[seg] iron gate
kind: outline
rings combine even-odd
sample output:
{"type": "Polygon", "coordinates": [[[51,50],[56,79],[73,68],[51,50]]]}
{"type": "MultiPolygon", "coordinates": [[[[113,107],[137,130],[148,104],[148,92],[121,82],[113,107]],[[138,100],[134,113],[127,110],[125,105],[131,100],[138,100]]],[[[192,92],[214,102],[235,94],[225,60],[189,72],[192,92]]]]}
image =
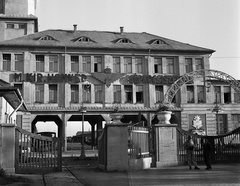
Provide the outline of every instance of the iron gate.
{"type": "Polygon", "coordinates": [[[62,159],[61,140],[58,138],[53,138],[39,135],[31,133],[16,126],[15,133],[15,169],[16,173],[22,173],[20,174],[29,173],[44,173],[51,172],[62,171],[62,159]]]}
{"type": "Polygon", "coordinates": [[[186,152],[183,145],[186,140],[188,135],[191,135],[195,144],[195,150],[194,152],[196,161],[201,162],[203,162],[203,151],[201,139],[203,138],[207,138],[211,145],[211,159],[212,163],[236,162],[240,162],[240,128],[238,128],[230,132],[223,135],[213,136],[205,136],[195,135],[183,130],[179,128],[177,128],[178,138],[178,156],[179,164],[186,164],[187,160],[186,152]]]}

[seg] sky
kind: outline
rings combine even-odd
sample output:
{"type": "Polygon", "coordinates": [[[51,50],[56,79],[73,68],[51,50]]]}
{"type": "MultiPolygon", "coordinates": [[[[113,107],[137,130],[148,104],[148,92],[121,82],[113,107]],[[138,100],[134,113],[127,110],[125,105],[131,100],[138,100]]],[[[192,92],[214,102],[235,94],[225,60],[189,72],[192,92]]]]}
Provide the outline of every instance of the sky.
{"type": "Polygon", "coordinates": [[[125,32],[146,32],[185,43],[214,50],[217,51],[210,57],[210,68],[221,71],[230,75],[236,79],[240,80],[240,0],[38,0],[38,6],[36,14],[39,22],[39,31],[50,29],[64,29],[69,30],[73,29],[73,24],[78,24],[78,30],[119,31],[119,27],[123,26],[125,32]]]}
{"type": "Polygon", "coordinates": [[[73,29],[73,24],[77,24],[79,30],[117,31],[119,31],[119,27],[123,26],[125,32],[146,32],[185,43],[214,50],[217,51],[210,57],[210,69],[219,70],[228,74],[235,78],[240,80],[240,4],[240,0],[67,0],[39,0],[37,12],[39,23],[39,31],[50,29],[73,29]]]}

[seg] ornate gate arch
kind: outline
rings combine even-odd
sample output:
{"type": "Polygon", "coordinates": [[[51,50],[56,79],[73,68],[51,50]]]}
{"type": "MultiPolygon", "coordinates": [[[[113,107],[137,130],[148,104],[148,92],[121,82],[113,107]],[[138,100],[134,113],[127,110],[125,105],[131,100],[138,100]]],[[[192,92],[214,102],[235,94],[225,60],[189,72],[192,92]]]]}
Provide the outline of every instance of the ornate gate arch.
{"type": "Polygon", "coordinates": [[[200,70],[195,71],[188,73],[187,73],[182,76],[177,80],[173,83],[167,91],[164,97],[164,101],[167,102],[172,102],[172,100],[176,93],[177,93],[181,86],[189,82],[194,80],[194,78],[199,77],[206,77],[221,80],[227,82],[236,92],[240,94],[240,82],[235,79],[231,76],[230,75],[220,71],[208,69],[202,69],[200,70]]]}

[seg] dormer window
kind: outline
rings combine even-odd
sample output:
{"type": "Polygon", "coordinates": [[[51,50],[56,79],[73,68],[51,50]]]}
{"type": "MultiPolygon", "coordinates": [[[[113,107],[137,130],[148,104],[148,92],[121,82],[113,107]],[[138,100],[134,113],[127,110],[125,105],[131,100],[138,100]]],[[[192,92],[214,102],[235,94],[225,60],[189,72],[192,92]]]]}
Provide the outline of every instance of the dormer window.
{"type": "Polygon", "coordinates": [[[84,37],[79,37],[79,38],[72,40],[75,42],[87,42],[85,43],[90,42],[95,42],[88,37],[82,36],[84,37]]]}
{"type": "Polygon", "coordinates": [[[45,35],[47,36],[44,36],[40,38],[39,39],[39,40],[43,40],[50,41],[50,40],[57,41],[51,36],[45,35]]]}
{"type": "Polygon", "coordinates": [[[132,41],[126,38],[121,38],[112,42],[119,43],[134,43],[132,41]]]}
{"type": "Polygon", "coordinates": [[[83,37],[78,40],[78,41],[85,42],[89,42],[90,40],[90,39],[86,37],[83,37]]]}
{"type": "Polygon", "coordinates": [[[147,43],[152,44],[160,45],[167,44],[166,42],[160,39],[154,39],[156,40],[152,40],[147,43]]]}

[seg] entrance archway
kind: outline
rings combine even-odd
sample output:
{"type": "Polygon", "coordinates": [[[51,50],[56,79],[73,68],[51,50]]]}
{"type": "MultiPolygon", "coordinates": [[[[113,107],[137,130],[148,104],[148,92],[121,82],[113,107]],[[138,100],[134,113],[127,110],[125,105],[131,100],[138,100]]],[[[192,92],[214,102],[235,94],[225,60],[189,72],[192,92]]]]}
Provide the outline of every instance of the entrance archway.
{"type": "Polygon", "coordinates": [[[181,87],[183,85],[189,82],[194,80],[194,78],[198,77],[207,78],[205,77],[209,78],[221,80],[228,83],[236,92],[240,94],[240,82],[235,79],[231,76],[230,75],[220,71],[208,69],[200,69],[202,70],[193,71],[189,73],[187,73],[182,76],[171,85],[167,91],[164,97],[164,101],[167,102],[171,102],[175,95],[181,87]]]}

